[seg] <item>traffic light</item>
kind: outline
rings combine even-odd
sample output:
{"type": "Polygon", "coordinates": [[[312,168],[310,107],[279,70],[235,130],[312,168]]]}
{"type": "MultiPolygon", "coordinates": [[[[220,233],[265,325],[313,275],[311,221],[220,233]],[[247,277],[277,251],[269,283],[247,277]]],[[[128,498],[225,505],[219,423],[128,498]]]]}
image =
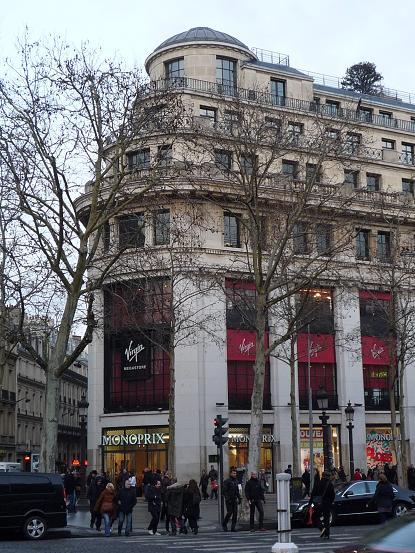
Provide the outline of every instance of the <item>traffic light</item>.
{"type": "Polygon", "coordinates": [[[30,472],[31,472],[31,452],[25,452],[23,458],[23,471],[30,472]]]}
{"type": "Polygon", "coordinates": [[[214,434],[212,438],[214,443],[219,446],[226,444],[229,438],[224,435],[228,432],[229,428],[224,426],[228,420],[227,418],[223,418],[221,415],[217,415],[214,421],[214,434]]]}

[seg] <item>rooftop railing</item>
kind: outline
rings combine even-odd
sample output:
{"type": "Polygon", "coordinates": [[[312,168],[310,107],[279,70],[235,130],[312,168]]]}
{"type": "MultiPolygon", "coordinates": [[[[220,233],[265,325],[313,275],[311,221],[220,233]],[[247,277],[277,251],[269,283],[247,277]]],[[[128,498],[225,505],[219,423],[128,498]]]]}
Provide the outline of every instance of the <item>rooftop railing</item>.
{"type": "Polygon", "coordinates": [[[321,104],[317,102],[282,96],[277,96],[268,91],[255,89],[246,89],[234,86],[228,83],[224,84],[186,77],[179,77],[171,79],[164,79],[150,82],[149,91],[154,92],[170,90],[181,90],[192,91],[217,96],[237,99],[243,101],[256,103],[270,107],[282,108],[305,113],[312,113],[336,120],[342,120],[359,124],[365,124],[396,129],[415,134],[415,121],[398,119],[382,115],[373,114],[368,117],[367,113],[356,109],[337,107],[330,104],[321,104]]]}
{"type": "Polygon", "coordinates": [[[289,57],[287,54],[283,54],[278,52],[274,52],[269,50],[265,50],[257,47],[252,47],[251,50],[256,56],[258,59],[260,61],[273,64],[284,65],[289,67],[290,63],[289,62],[289,57]]]}

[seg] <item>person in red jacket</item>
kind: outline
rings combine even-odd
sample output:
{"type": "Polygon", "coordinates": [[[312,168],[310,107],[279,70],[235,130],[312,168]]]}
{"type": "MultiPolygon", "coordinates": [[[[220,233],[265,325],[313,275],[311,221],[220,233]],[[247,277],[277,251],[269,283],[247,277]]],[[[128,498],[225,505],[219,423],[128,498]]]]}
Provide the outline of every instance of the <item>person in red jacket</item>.
{"type": "Polygon", "coordinates": [[[359,468],[357,468],[356,467],[355,472],[353,476],[353,480],[362,480],[362,476],[361,472],[359,468]]]}

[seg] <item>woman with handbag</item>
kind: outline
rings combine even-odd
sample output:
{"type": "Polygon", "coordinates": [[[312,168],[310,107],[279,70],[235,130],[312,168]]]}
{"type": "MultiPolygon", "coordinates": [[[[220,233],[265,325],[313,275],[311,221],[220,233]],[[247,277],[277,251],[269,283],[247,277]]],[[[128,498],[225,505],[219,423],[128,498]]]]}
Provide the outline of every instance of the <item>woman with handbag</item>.
{"type": "Polygon", "coordinates": [[[330,535],[330,516],[331,510],[335,497],[334,487],[331,481],[330,474],[328,471],[324,471],[321,479],[318,485],[313,487],[313,491],[310,500],[314,507],[316,519],[319,523],[320,533],[320,537],[323,538],[329,539],[330,535]]]}
{"type": "Polygon", "coordinates": [[[111,533],[111,529],[113,521],[117,518],[115,503],[115,489],[112,483],[108,483],[105,488],[101,493],[95,505],[94,511],[95,511],[101,514],[104,520],[105,528],[105,536],[109,537],[111,533]]]}

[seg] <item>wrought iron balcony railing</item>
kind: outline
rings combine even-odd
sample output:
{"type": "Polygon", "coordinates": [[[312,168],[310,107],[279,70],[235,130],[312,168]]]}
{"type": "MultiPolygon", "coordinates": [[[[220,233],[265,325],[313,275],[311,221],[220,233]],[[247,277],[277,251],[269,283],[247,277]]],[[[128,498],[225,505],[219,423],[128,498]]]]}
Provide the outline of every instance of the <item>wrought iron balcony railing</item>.
{"type": "MultiPolygon", "coordinates": [[[[372,389],[364,391],[365,399],[365,410],[379,410],[390,411],[390,391],[386,389],[372,389]]],[[[399,395],[395,394],[395,404],[396,408],[399,408],[399,395]]]]}
{"type": "MultiPolygon", "coordinates": [[[[333,393],[328,395],[328,410],[336,410],[339,408],[338,403],[338,398],[337,393],[333,393]]],[[[309,406],[308,392],[306,393],[301,393],[300,391],[299,398],[299,408],[302,410],[308,410],[309,406]]],[[[316,392],[313,391],[312,398],[312,406],[313,410],[319,410],[319,407],[317,403],[316,392]]]]}
{"type": "Polygon", "coordinates": [[[242,101],[255,102],[263,105],[308,113],[316,113],[329,118],[349,121],[355,123],[360,123],[396,129],[415,134],[415,121],[399,119],[382,115],[372,114],[369,119],[367,113],[354,109],[338,107],[328,104],[321,104],[311,101],[275,95],[263,90],[247,89],[231,85],[212,82],[186,77],[181,77],[172,79],[164,79],[153,81],[149,84],[149,92],[172,90],[184,90],[203,93],[211,95],[237,98],[242,101]]]}
{"type": "MultiPolygon", "coordinates": [[[[251,410],[251,393],[228,393],[228,408],[230,409],[251,410]]],[[[271,400],[271,393],[264,393],[263,404],[263,409],[272,409],[271,400]]]]}

